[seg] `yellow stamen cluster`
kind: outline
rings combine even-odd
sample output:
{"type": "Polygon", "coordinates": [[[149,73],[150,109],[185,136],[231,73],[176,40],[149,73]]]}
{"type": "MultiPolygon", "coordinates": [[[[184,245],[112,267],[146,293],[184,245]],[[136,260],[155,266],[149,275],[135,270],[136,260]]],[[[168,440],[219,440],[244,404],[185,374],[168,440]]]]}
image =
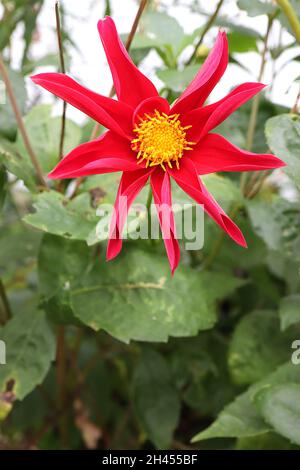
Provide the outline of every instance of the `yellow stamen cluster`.
{"type": "Polygon", "coordinates": [[[193,126],[182,126],[179,119],[179,114],[168,115],[155,110],[154,115],[145,114],[143,118],[139,118],[140,122],[134,129],[137,137],[131,141],[132,149],[137,152],[137,156],[138,164],[146,160],[146,167],[160,165],[166,171],[165,165],[168,165],[171,169],[174,162],[179,170],[179,160],[183,157],[184,151],[193,149],[191,146],[196,144],[186,140],[186,131],[193,126]]]}

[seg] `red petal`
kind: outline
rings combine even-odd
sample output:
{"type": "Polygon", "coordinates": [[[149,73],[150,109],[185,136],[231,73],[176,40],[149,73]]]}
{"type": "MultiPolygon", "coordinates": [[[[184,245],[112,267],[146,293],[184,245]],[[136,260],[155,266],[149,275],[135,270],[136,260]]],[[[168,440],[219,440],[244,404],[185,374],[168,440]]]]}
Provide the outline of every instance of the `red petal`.
{"type": "Polygon", "coordinates": [[[136,109],[133,116],[133,126],[140,123],[139,122],[139,117],[143,118],[146,113],[151,115],[156,110],[162,113],[168,114],[170,110],[170,106],[166,99],[163,98],[159,96],[155,97],[152,97],[147,99],[140,103],[140,104],[136,109]]]}
{"type": "Polygon", "coordinates": [[[165,246],[171,269],[172,275],[177,267],[180,259],[180,250],[178,242],[176,238],[174,216],[172,208],[171,192],[170,179],[169,174],[158,169],[151,174],[151,184],[154,200],[156,207],[160,224],[165,246]]]}
{"type": "Polygon", "coordinates": [[[119,37],[114,22],[110,17],[106,17],[105,19],[98,22],[98,28],[100,36],[107,58],[111,71],[117,96],[122,101],[134,107],[136,107],[140,102],[149,97],[158,95],[156,88],[149,79],[142,74],[134,64],[131,59],[119,37]]]}
{"type": "Polygon", "coordinates": [[[175,103],[172,109],[172,112],[181,114],[203,105],[209,95],[224,73],[228,63],[228,44],[226,34],[223,32],[219,32],[216,42],[213,48],[196,76],[187,88],[175,103]]]}
{"type": "Polygon", "coordinates": [[[99,174],[116,171],[132,171],[137,169],[136,156],[131,150],[129,143],[119,136],[108,130],[106,133],[96,140],[82,144],[77,147],[61,160],[48,176],[53,179],[72,178],[82,176],[86,176],[94,174],[99,174]]]}
{"type": "Polygon", "coordinates": [[[135,199],[146,183],[150,175],[153,170],[140,170],[132,172],[123,173],[116,198],[113,215],[112,217],[109,234],[109,239],[107,249],[107,260],[111,260],[117,256],[121,250],[122,246],[122,233],[128,212],[135,199]]]}
{"type": "Polygon", "coordinates": [[[199,204],[203,206],[204,209],[213,220],[238,244],[244,247],[248,246],[247,245],[242,233],[235,223],[229,218],[207,190],[197,175],[196,169],[193,163],[190,159],[186,158],[181,160],[179,170],[173,169],[167,169],[176,181],[179,186],[191,197],[199,204]]]}
{"type": "Polygon", "coordinates": [[[114,131],[126,138],[131,138],[132,129],[131,127],[132,109],[125,104],[98,94],[85,88],[69,77],[63,74],[55,73],[43,73],[31,77],[33,82],[41,86],[85,113],[87,115],[101,124],[105,127],[114,131]]]}
{"type": "Polygon", "coordinates": [[[183,125],[192,125],[192,129],[189,129],[188,138],[192,141],[197,142],[206,134],[211,130],[216,127],[222,122],[231,114],[242,105],[265,87],[265,85],[258,83],[244,83],[236,88],[225,97],[217,102],[204,107],[195,109],[184,115],[182,119],[183,125]]]}
{"type": "Polygon", "coordinates": [[[270,154],[257,154],[243,150],[237,147],[218,134],[207,134],[199,143],[192,153],[191,157],[199,175],[223,171],[245,171],[264,170],[278,168],[285,166],[284,162],[275,156],[270,154]]]}

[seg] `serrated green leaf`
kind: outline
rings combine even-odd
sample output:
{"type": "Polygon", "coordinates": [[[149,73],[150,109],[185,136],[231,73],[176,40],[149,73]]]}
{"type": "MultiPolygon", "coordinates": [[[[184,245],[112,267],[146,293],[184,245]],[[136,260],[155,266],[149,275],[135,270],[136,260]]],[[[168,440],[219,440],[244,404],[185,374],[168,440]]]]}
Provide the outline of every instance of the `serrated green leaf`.
{"type": "Polygon", "coordinates": [[[271,432],[262,435],[251,437],[242,438],[238,439],[235,449],[238,450],[249,450],[247,451],[256,450],[258,451],[263,450],[291,450],[292,446],[290,442],[277,434],[271,432]]]}
{"type": "MultiPolygon", "coordinates": [[[[24,119],[24,122],[30,141],[42,168],[45,173],[49,172],[58,163],[59,157],[59,138],[61,130],[61,117],[51,117],[52,105],[39,105],[32,108],[24,119]]],[[[64,145],[64,154],[66,154],[80,143],[81,135],[81,130],[79,126],[69,119],[66,119],[64,145]]],[[[21,155],[27,155],[27,153],[22,137],[18,131],[16,144],[16,148],[21,155]]]]}
{"type": "Polygon", "coordinates": [[[84,323],[97,331],[103,329],[113,336],[125,342],[132,340],[149,341],[167,341],[169,336],[194,336],[198,331],[211,328],[216,320],[214,305],[215,301],[227,295],[244,282],[223,274],[207,273],[198,273],[182,265],[176,272],[176,276],[171,277],[167,259],[138,250],[128,250],[111,263],[97,261],[92,270],[81,278],[81,287],[71,290],[71,302],[75,315],[84,323]]]}
{"type": "Polygon", "coordinates": [[[276,432],[296,444],[300,445],[300,387],[299,383],[286,383],[288,384],[276,385],[267,385],[254,395],[253,401],[265,419],[276,432]]]}
{"type": "Polygon", "coordinates": [[[246,437],[259,435],[271,431],[270,425],[266,423],[252,402],[252,398],[256,393],[267,385],[272,385],[283,384],[287,382],[294,382],[300,384],[300,375],[297,367],[290,362],[281,366],[275,371],[262,380],[252,386],[245,392],[237,397],[233,402],[226,406],[212,425],[195,436],[192,441],[196,442],[201,440],[219,437],[246,437]]]}
{"type": "Polygon", "coordinates": [[[283,114],[269,119],[266,123],[265,132],[268,144],[273,153],[282,159],[287,165],[283,170],[291,179],[300,190],[300,117],[289,114],[283,114]]]}
{"type": "Polygon", "coordinates": [[[9,142],[4,140],[5,139],[0,139],[0,162],[6,167],[8,171],[15,175],[18,178],[24,181],[24,184],[33,192],[35,192],[37,188],[34,171],[32,164],[29,159],[25,156],[20,154],[15,144],[9,142]]]}
{"type": "Polygon", "coordinates": [[[280,333],[278,316],[276,312],[265,310],[253,312],[243,317],[234,331],[229,350],[228,362],[230,371],[235,382],[241,385],[247,385],[256,382],[264,377],[278,366],[288,360],[290,356],[290,346],[294,338],[294,334],[284,334],[280,333]]]}
{"type": "Polygon", "coordinates": [[[45,234],[41,242],[38,259],[39,295],[40,293],[42,305],[50,320],[56,323],[63,324],[69,324],[80,323],[74,317],[70,304],[69,296],[71,287],[76,285],[88,266],[90,253],[86,244],[79,241],[72,241],[56,236],[45,234]],[[52,263],[55,258],[56,262],[52,263]]]}
{"type": "Polygon", "coordinates": [[[41,193],[37,197],[34,206],[37,212],[25,216],[23,220],[30,225],[44,232],[60,236],[68,239],[81,240],[86,240],[93,229],[99,220],[96,214],[96,210],[91,207],[89,194],[85,193],[79,195],[71,201],[67,201],[62,194],[54,191],[49,191],[41,193]]]}
{"type": "Polygon", "coordinates": [[[42,383],[49,369],[51,363],[55,356],[55,342],[53,333],[42,312],[36,311],[20,312],[9,321],[0,331],[1,339],[6,343],[6,364],[0,367],[0,392],[6,392],[8,386],[17,400],[21,400],[33,390],[38,384],[42,383]]]}
{"type": "Polygon", "coordinates": [[[300,294],[294,294],[281,299],[279,309],[279,313],[281,325],[281,329],[284,331],[290,326],[295,324],[300,323],[300,294]]]}

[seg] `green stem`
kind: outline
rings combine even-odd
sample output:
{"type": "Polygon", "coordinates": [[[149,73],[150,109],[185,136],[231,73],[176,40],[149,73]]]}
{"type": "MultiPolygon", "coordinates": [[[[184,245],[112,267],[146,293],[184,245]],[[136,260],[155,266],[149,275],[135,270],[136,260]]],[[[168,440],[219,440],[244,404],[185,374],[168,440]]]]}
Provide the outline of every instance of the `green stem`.
{"type": "Polygon", "coordinates": [[[68,425],[67,416],[64,410],[67,404],[66,401],[66,355],[65,334],[65,330],[64,326],[59,326],[57,330],[57,341],[56,364],[57,393],[57,404],[58,412],[61,417],[59,421],[59,428],[61,439],[61,443],[63,448],[67,448],[68,434],[68,425]]]}
{"type": "MultiPolygon", "coordinates": [[[[253,143],[254,136],[256,124],[260,98],[260,94],[257,94],[253,100],[250,117],[247,135],[246,146],[247,150],[251,150],[253,143]]],[[[266,34],[264,40],[264,44],[262,53],[261,58],[261,63],[258,77],[258,81],[261,82],[264,73],[266,62],[266,57],[268,46],[268,41],[274,17],[270,15],[268,18],[268,24],[266,34]]]]}
{"type": "MultiPolygon", "coordinates": [[[[205,269],[209,269],[213,263],[215,259],[219,253],[221,249],[223,242],[225,238],[225,233],[224,231],[220,231],[219,235],[214,244],[212,248],[211,252],[208,257],[204,260],[203,264],[203,268],[205,269]]],[[[230,211],[229,216],[232,219],[234,219],[238,213],[241,207],[240,203],[239,203],[234,206],[232,210],[230,211]]]]}
{"type": "Polygon", "coordinates": [[[300,21],[294,9],[289,0],[276,0],[276,2],[280,8],[281,8],[285,15],[291,27],[298,42],[300,43],[300,21]]]}
{"type": "Polygon", "coordinates": [[[205,25],[201,35],[196,45],[192,54],[186,63],[186,65],[190,65],[193,61],[197,54],[197,51],[201,45],[203,41],[206,34],[209,30],[215,21],[224,2],[224,0],[219,0],[219,1],[214,12],[213,13],[209,18],[206,24],[205,25]]]}
{"type": "MultiPolygon", "coordinates": [[[[56,26],[58,45],[59,50],[60,64],[61,71],[64,75],[66,71],[65,69],[65,65],[63,47],[62,37],[61,30],[61,25],[59,7],[59,2],[56,2],[55,5],[56,26]]],[[[65,134],[66,114],[66,109],[67,105],[66,101],[63,101],[63,109],[61,123],[61,129],[59,147],[59,158],[63,158],[63,151],[65,134]]]]}
{"type": "MultiPolygon", "coordinates": [[[[246,142],[246,149],[250,151],[252,149],[258,114],[260,99],[260,93],[254,97],[252,104],[247,133],[246,142]]],[[[261,63],[258,77],[258,81],[261,82],[263,77],[264,72],[266,63],[266,56],[268,48],[268,41],[274,17],[273,15],[268,15],[268,21],[267,30],[264,39],[264,44],[262,53],[261,58],[261,63]]],[[[247,173],[243,172],[241,176],[240,181],[240,186],[242,194],[244,194],[248,177],[247,173]]]]}
{"type": "Polygon", "coordinates": [[[32,164],[35,169],[38,179],[40,183],[43,188],[48,189],[46,182],[43,175],[43,172],[38,159],[34,151],[30,141],[25,127],[20,109],[14,92],[13,87],[6,68],[2,56],[0,52],[0,72],[2,76],[7,92],[7,94],[11,104],[18,126],[21,135],[26,149],[28,153],[31,160],[32,164]]]}

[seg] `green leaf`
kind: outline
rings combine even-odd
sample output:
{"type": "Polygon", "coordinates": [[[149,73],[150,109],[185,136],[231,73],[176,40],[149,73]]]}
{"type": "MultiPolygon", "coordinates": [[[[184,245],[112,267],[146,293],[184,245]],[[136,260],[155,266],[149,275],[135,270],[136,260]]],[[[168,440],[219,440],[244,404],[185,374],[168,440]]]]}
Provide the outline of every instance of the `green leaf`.
{"type": "Polygon", "coordinates": [[[287,201],[278,197],[274,197],[271,201],[257,198],[253,200],[247,201],[247,208],[254,231],[262,238],[269,249],[275,251],[283,251],[285,256],[295,260],[299,259],[299,248],[300,238],[299,234],[300,224],[300,220],[298,203],[287,201]]]}
{"type": "Polygon", "coordinates": [[[218,16],[218,17],[215,22],[216,25],[219,26],[228,28],[231,31],[239,33],[243,35],[257,37],[255,38],[261,39],[262,37],[260,33],[256,29],[231,21],[228,16],[218,16]]]}
{"type": "Polygon", "coordinates": [[[254,230],[264,241],[269,248],[273,250],[278,250],[281,245],[282,233],[281,229],[276,212],[277,204],[276,206],[276,201],[271,204],[266,201],[262,200],[249,200],[247,204],[248,213],[254,230]]]}
{"type": "Polygon", "coordinates": [[[33,390],[37,385],[42,383],[49,369],[51,362],[55,356],[55,340],[51,329],[45,318],[44,313],[37,311],[31,311],[29,312],[20,312],[9,321],[0,331],[1,339],[6,343],[6,365],[0,366],[0,390],[3,394],[6,390],[12,391],[15,398],[21,400],[33,390]]]}
{"type": "Polygon", "coordinates": [[[270,431],[271,427],[265,422],[252,402],[252,398],[256,393],[267,385],[272,385],[283,384],[287,382],[291,382],[300,383],[300,375],[297,367],[289,362],[281,366],[275,371],[262,380],[250,387],[247,391],[240,395],[231,403],[224,408],[214,423],[205,430],[196,435],[192,441],[194,442],[206,439],[221,437],[246,437],[259,435],[270,431]]]}
{"type": "Polygon", "coordinates": [[[91,207],[89,194],[85,193],[79,195],[71,201],[66,201],[63,195],[55,191],[49,191],[41,193],[37,197],[34,206],[37,212],[25,216],[23,220],[27,223],[36,228],[45,232],[60,236],[68,239],[85,240],[89,237],[90,232],[93,230],[99,219],[96,215],[96,210],[91,207]]]}
{"type": "Polygon", "coordinates": [[[281,329],[284,331],[290,326],[300,322],[300,294],[295,294],[282,298],[280,304],[279,309],[279,313],[281,324],[281,329]]]}
{"type": "MultiPolygon", "coordinates": [[[[52,105],[39,105],[32,108],[24,119],[24,121],[29,138],[43,170],[46,174],[58,163],[59,155],[59,138],[61,130],[61,117],[51,117],[52,105]]],[[[80,143],[81,135],[81,128],[71,120],[67,119],[66,123],[64,145],[64,154],[66,154],[80,143]]],[[[27,155],[23,140],[19,132],[18,133],[16,147],[18,151],[21,155],[27,155]]]]}
{"type": "Polygon", "coordinates": [[[277,434],[271,432],[262,435],[250,437],[242,438],[238,439],[235,449],[238,450],[259,450],[257,451],[264,450],[291,450],[292,446],[290,442],[277,434]]]}
{"type": "Polygon", "coordinates": [[[257,51],[257,38],[251,35],[242,34],[238,32],[231,32],[226,36],[228,37],[229,47],[230,53],[240,53],[252,51],[257,51]]]}
{"type": "Polygon", "coordinates": [[[300,117],[289,114],[281,114],[283,115],[276,116],[268,120],[266,124],[265,131],[268,144],[273,153],[287,163],[287,166],[283,169],[299,189],[300,189],[300,117]]]}
{"type": "Polygon", "coordinates": [[[33,263],[36,257],[37,252],[40,240],[40,233],[34,231],[19,221],[13,222],[1,225],[0,236],[0,242],[1,246],[6,248],[0,250],[0,274],[4,279],[8,278],[9,279],[17,277],[17,270],[33,263]]]}
{"type": "Polygon", "coordinates": [[[182,28],[175,18],[163,12],[151,11],[143,15],[140,27],[140,32],[136,34],[132,44],[132,49],[138,48],[159,47],[170,46],[173,50],[176,57],[176,55],[181,42],[184,36],[184,32],[182,28]]]}
{"type": "Polygon", "coordinates": [[[176,272],[176,276],[172,278],[166,257],[161,257],[135,249],[128,250],[111,263],[97,260],[92,270],[80,279],[81,287],[71,291],[71,302],[75,315],[85,324],[97,331],[103,329],[113,336],[125,342],[132,340],[149,341],[167,341],[169,336],[181,337],[196,335],[198,331],[211,328],[216,320],[214,305],[216,300],[224,297],[243,283],[239,280],[222,274],[206,273],[198,273],[182,265],[176,272]]]}
{"type": "Polygon", "coordinates": [[[243,317],[238,324],[235,330],[230,344],[228,360],[229,368],[233,378],[236,383],[242,385],[247,385],[259,380],[275,369],[279,365],[288,360],[290,356],[290,346],[295,334],[281,334],[279,327],[279,322],[277,313],[272,311],[263,310],[253,312],[243,317]]]}
{"type": "Polygon", "coordinates": [[[143,350],[142,354],[135,370],[133,382],[133,400],[135,409],[146,433],[155,446],[160,449],[165,449],[170,446],[172,439],[173,433],[179,421],[180,405],[180,401],[176,389],[172,383],[171,375],[168,364],[161,354],[148,348],[143,350]]]}
{"type": "Polygon", "coordinates": [[[263,416],[266,422],[272,426],[275,431],[289,440],[294,443],[300,445],[300,387],[299,383],[286,383],[288,384],[276,385],[278,386],[267,385],[254,395],[253,400],[255,404],[263,416]]]}
{"type": "Polygon", "coordinates": [[[238,6],[241,10],[245,10],[250,17],[253,17],[261,15],[269,14],[273,14],[276,10],[276,5],[259,0],[238,0],[238,3],[237,1],[238,6]]]}
{"type": "Polygon", "coordinates": [[[68,291],[79,279],[84,273],[87,267],[89,260],[89,249],[85,243],[78,241],[67,241],[66,239],[48,234],[45,234],[41,242],[38,257],[39,291],[44,300],[48,300],[60,291],[64,290],[68,291]]]}
{"type": "Polygon", "coordinates": [[[45,234],[41,242],[38,258],[39,293],[41,297],[42,305],[47,314],[49,319],[53,322],[61,324],[79,324],[78,320],[74,318],[74,315],[70,306],[70,299],[69,297],[71,286],[76,285],[88,266],[90,253],[86,244],[79,241],[70,241],[60,237],[47,234],[45,234]]]}
{"type": "Polygon", "coordinates": [[[214,198],[219,201],[222,201],[222,206],[224,202],[225,203],[242,202],[242,196],[240,192],[239,186],[234,181],[227,177],[216,174],[210,174],[208,175],[203,175],[202,179],[209,192],[211,192],[214,198]]]}
{"type": "Polygon", "coordinates": [[[35,192],[37,187],[35,179],[34,170],[32,164],[29,159],[20,154],[17,149],[16,145],[4,140],[5,139],[0,139],[0,162],[6,167],[8,171],[15,175],[18,178],[24,181],[24,184],[33,192],[35,192]]]}
{"type": "MultiPolygon", "coordinates": [[[[14,112],[12,108],[9,100],[6,95],[6,103],[2,105],[0,100],[0,134],[10,139],[14,139],[17,128],[17,124],[14,112]]],[[[8,68],[8,73],[14,92],[18,105],[22,115],[26,112],[26,108],[27,95],[25,86],[24,77],[20,74],[8,68]]]]}
{"type": "Polygon", "coordinates": [[[199,70],[199,65],[191,65],[186,67],[182,70],[174,69],[158,70],[156,73],[159,79],[169,88],[177,92],[181,92],[185,90],[189,84],[193,79],[199,70]]]}

